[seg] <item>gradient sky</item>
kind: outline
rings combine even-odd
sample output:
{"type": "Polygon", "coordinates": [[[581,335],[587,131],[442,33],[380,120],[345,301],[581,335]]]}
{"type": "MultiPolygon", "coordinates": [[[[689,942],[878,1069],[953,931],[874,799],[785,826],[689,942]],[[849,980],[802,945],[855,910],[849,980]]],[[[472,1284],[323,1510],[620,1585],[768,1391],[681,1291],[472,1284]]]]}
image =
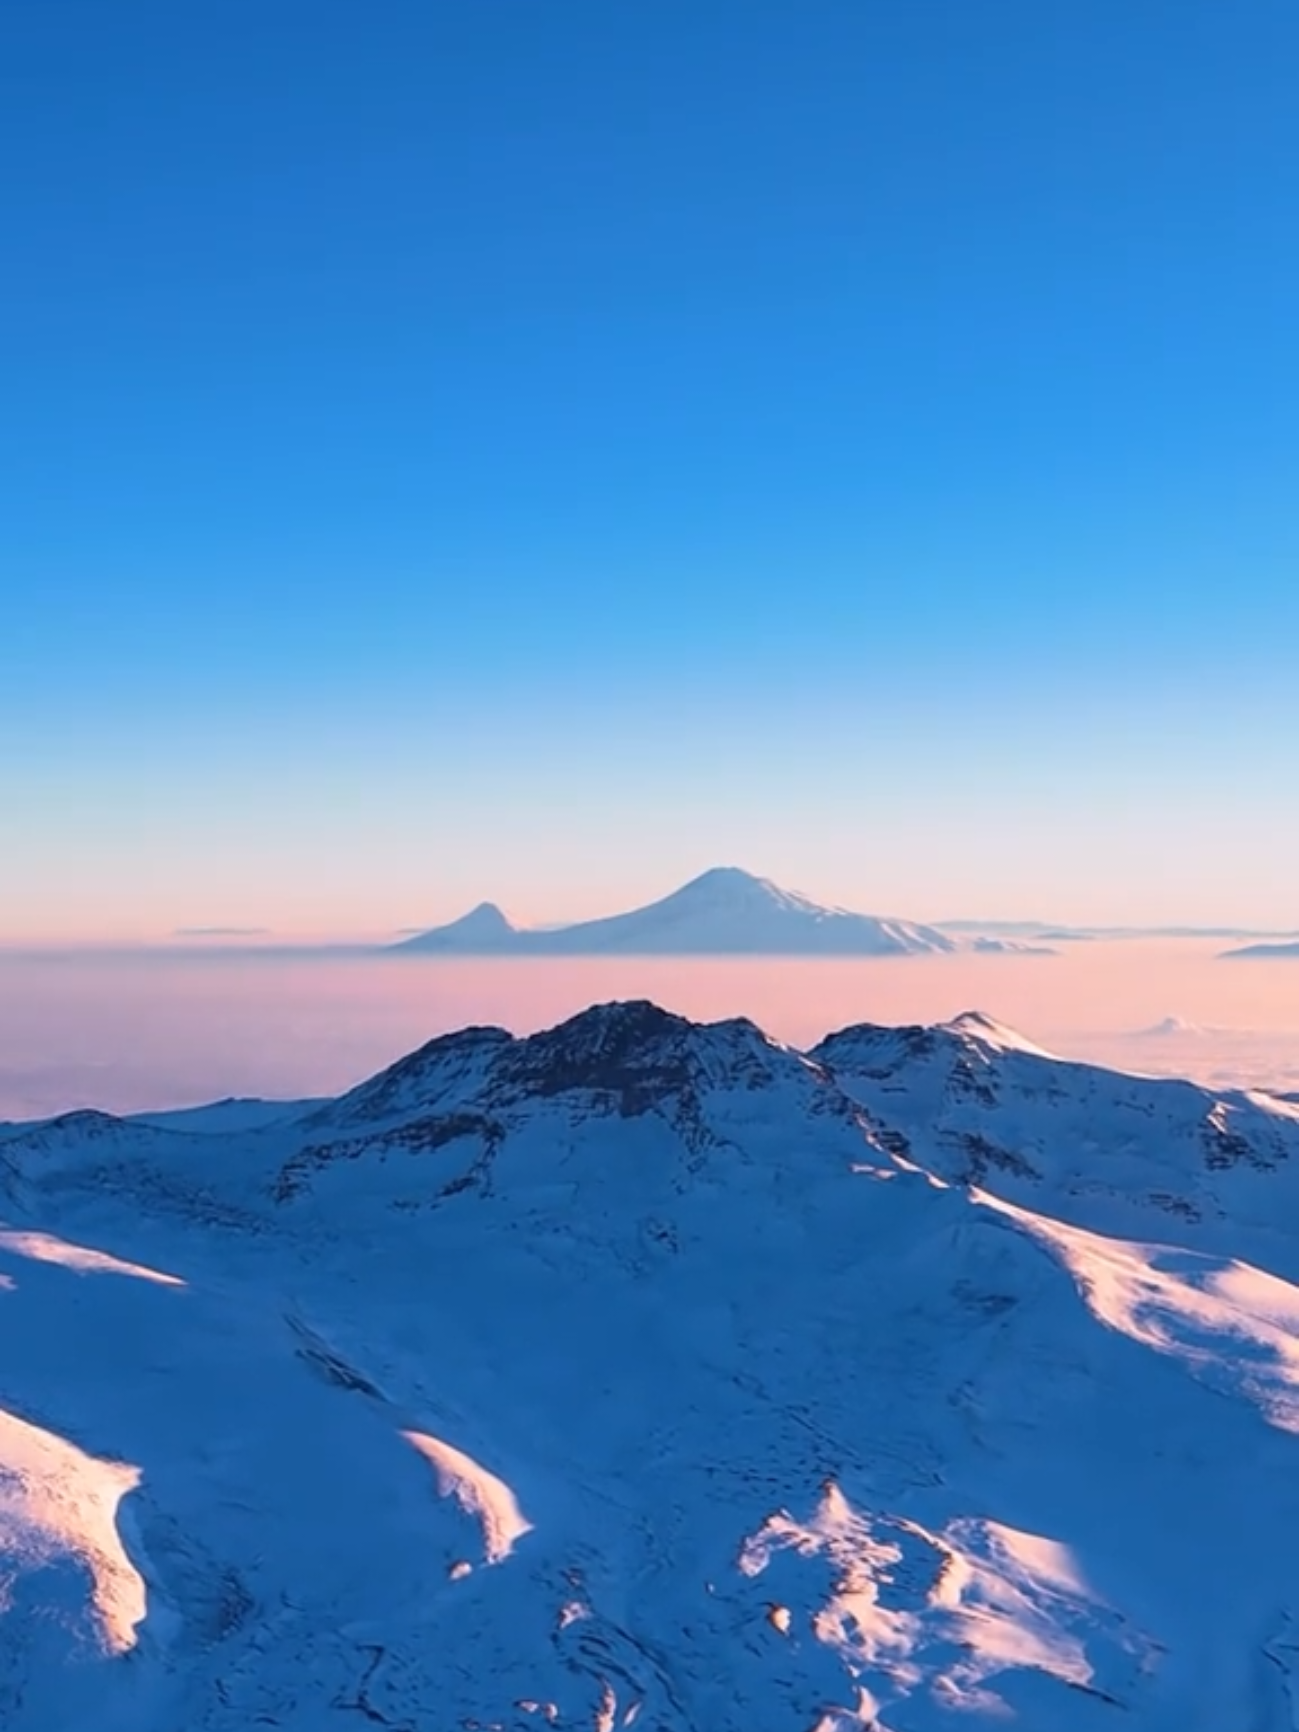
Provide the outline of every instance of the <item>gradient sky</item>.
{"type": "Polygon", "coordinates": [[[725,861],[876,913],[1299,924],[1299,10],[1291,0],[895,0],[391,3],[42,0],[0,15],[0,938],[134,936],[208,924],[365,933],[436,920],[490,895],[523,919],[606,912],[725,861]]]}

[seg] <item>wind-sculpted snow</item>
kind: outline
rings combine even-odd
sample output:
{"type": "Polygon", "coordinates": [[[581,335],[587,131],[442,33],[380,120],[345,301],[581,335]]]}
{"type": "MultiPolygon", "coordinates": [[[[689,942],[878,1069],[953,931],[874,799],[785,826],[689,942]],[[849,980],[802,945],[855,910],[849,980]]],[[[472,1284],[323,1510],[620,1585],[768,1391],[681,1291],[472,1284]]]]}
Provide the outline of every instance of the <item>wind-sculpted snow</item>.
{"type": "Polygon", "coordinates": [[[83,1273],[121,1274],[164,1285],[183,1285],[177,1277],[127,1261],[92,1248],[74,1244],[46,1233],[15,1231],[0,1228],[0,1252],[8,1252],[40,1262],[54,1264],[83,1273]]]}
{"type": "MultiPolygon", "coordinates": [[[[483,1555],[487,1563],[496,1564],[509,1557],[517,1542],[532,1529],[532,1525],[521,1512],[515,1495],[506,1484],[465,1453],[424,1432],[408,1431],[403,1436],[433,1467],[440,1496],[452,1498],[481,1525],[483,1555]]],[[[459,1573],[473,1566],[466,1564],[456,1567],[459,1573]]]]}
{"type": "Polygon", "coordinates": [[[1294,1104],[1065,1065],[983,1017],[932,1029],[848,1029],[802,1055],[742,1020],[700,1027],[648,1004],[600,1006],[528,1040],[484,1028],[438,1039],[336,1101],[151,1123],[92,1114],[10,1129],[0,1144],[7,1217],[0,1235],[0,1721],[8,1732],[187,1732],[580,1728],[584,1732],[930,1732],[967,1729],[1295,1732],[1299,1662],[1299,1581],[1286,1538],[1299,1520],[1299,1308],[1294,1104]]]}
{"type": "MultiPolygon", "coordinates": [[[[1070,1551],[1055,1542],[983,1520],[958,1519],[936,1534],[905,1518],[874,1518],[855,1508],[831,1481],[806,1523],[780,1512],[744,1543],[739,1562],[743,1574],[761,1578],[781,1551],[832,1567],[831,1589],[810,1622],[815,1639],[835,1652],[862,1689],[855,1718],[847,1711],[849,1723],[878,1724],[880,1715],[897,1708],[905,1724],[907,1701],[925,1695],[947,1708],[1005,1718],[1010,1706],[996,1689],[999,1678],[1026,1670],[1118,1707],[1153,1659],[1150,1644],[1088,1591],[1070,1551]]],[[[794,1627],[788,1607],[772,1606],[773,1626],[788,1636],[794,1627]]]]}
{"type": "Polygon", "coordinates": [[[8,1594],[6,1646],[42,1646],[40,1624],[52,1611],[65,1628],[70,1647],[121,1655],[134,1645],[136,1628],[146,1616],[145,1584],[125,1551],[115,1520],[121,1499],[139,1483],[139,1470],[128,1464],[93,1458],[65,1439],[11,1413],[0,1411],[0,1554],[19,1590],[8,1594]],[[32,1600],[28,1583],[43,1576],[49,1585],[32,1600]]]}
{"type": "Polygon", "coordinates": [[[1051,1248],[1073,1275],[1092,1311],[1102,1322],[1157,1351],[1176,1357],[1210,1385],[1251,1400],[1275,1426],[1299,1434],[1299,1287],[1239,1261],[1214,1258],[1181,1248],[1108,1239],[988,1198],[990,1202],[1051,1248]]]}

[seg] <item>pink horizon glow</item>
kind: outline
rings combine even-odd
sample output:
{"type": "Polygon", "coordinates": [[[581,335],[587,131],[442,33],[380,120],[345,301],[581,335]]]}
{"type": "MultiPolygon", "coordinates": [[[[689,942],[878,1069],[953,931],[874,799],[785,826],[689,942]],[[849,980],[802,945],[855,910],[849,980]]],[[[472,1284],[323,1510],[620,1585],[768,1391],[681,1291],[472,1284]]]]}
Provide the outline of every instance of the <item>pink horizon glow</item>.
{"type": "Polygon", "coordinates": [[[801,1046],[848,1022],[941,1022],[969,1008],[985,1011],[1063,1056],[1239,1086],[1299,1089],[1299,963],[1220,961],[1221,941],[1154,939],[1080,942],[1051,957],[970,956],[851,960],[481,959],[72,955],[53,960],[0,956],[0,1118],[38,1117],[86,1104],[113,1111],[163,1109],[237,1094],[291,1098],[338,1092],[440,1033],[472,1023],[498,1023],[521,1035],[560,1020],[596,1001],[644,996],[701,1021],[746,1014],[777,1039],[801,1046]],[[1188,1026],[1159,1037],[1145,1033],[1172,1015],[1188,1026]]]}

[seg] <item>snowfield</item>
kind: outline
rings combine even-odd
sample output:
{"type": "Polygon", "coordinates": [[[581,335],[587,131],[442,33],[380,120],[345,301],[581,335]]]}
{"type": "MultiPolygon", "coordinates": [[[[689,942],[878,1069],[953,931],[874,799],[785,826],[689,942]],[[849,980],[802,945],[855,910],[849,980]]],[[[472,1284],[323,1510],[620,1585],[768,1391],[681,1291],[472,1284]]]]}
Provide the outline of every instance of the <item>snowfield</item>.
{"type": "Polygon", "coordinates": [[[485,1028],[440,1038],[337,1100],[116,1119],[88,1111],[0,1130],[0,1714],[5,1732],[339,1732],[366,1724],[400,1731],[965,1732],[1017,1726],[1028,1732],[1297,1732],[1299,1718],[1299,1137],[1299,1104],[1062,1062],[977,1014],[940,1027],[846,1029],[799,1053],[743,1021],[698,1026],[643,1002],[600,1006],[528,1040],[485,1028]]]}

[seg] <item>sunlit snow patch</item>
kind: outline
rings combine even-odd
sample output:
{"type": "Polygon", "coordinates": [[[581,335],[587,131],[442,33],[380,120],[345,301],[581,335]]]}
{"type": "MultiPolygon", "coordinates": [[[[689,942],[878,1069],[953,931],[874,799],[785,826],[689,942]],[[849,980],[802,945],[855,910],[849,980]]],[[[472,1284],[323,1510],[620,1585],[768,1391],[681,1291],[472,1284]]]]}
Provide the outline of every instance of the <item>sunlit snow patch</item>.
{"type": "Polygon", "coordinates": [[[430,1434],[409,1429],[401,1434],[434,1468],[440,1496],[453,1498],[481,1527],[485,1561],[492,1565],[508,1557],[517,1541],[533,1529],[523,1513],[511,1488],[467,1455],[430,1434]]]}
{"type": "Polygon", "coordinates": [[[1203,1382],[1251,1401],[1277,1428],[1299,1434],[1299,1287],[1244,1262],[1168,1246],[1116,1239],[1068,1225],[979,1192],[978,1200],[1008,1216],[1050,1248],[1070,1272],[1091,1312],[1106,1325],[1157,1351],[1178,1359],[1203,1382]]]}
{"type": "Polygon", "coordinates": [[[1056,1055],[1009,1026],[980,1011],[972,1010],[960,1014],[949,1022],[937,1026],[944,1031],[974,1039],[987,1048],[1000,1053],[1019,1053],[1045,1059],[1055,1059],[1056,1055]]]}
{"type": "Polygon", "coordinates": [[[109,1653],[120,1654],[132,1648],[146,1612],[146,1586],[123,1548],[115,1523],[120,1500],[141,1481],[140,1469],[129,1464],[99,1460],[54,1434],[0,1410],[0,1578],[14,1579],[63,1560],[78,1564],[89,1574],[93,1641],[109,1653]]]}
{"type": "Polygon", "coordinates": [[[990,1685],[999,1675],[1018,1670],[1037,1670],[1065,1685],[1113,1700],[1098,1684],[1093,1647],[1101,1647],[1110,1667],[1128,1675],[1143,1662],[1148,1647],[1090,1593],[1065,1545],[984,1519],[958,1519],[935,1534],[907,1519],[869,1514],[854,1507],[836,1484],[829,1482],[813,1515],[804,1522],[781,1510],[744,1543],[738,1560],[741,1573],[756,1578],[782,1550],[832,1567],[832,1587],[809,1615],[813,1636],[838,1655],[858,1701],[827,1723],[836,1727],[895,1702],[923,1694],[952,1707],[998,1712],[1007,1706],[990,1685]]]}
{"type": "Polygon", "coordinates": [[[180,1278],[114,1257],[110,1254],[74,1244],[43,1232],[0,1229],[0,1250],[35,1261],[61,1266],[78,1273],[93,1274],[117,1274],[163,1285],[181,1287],[186,1284],[180,1278]]]}

